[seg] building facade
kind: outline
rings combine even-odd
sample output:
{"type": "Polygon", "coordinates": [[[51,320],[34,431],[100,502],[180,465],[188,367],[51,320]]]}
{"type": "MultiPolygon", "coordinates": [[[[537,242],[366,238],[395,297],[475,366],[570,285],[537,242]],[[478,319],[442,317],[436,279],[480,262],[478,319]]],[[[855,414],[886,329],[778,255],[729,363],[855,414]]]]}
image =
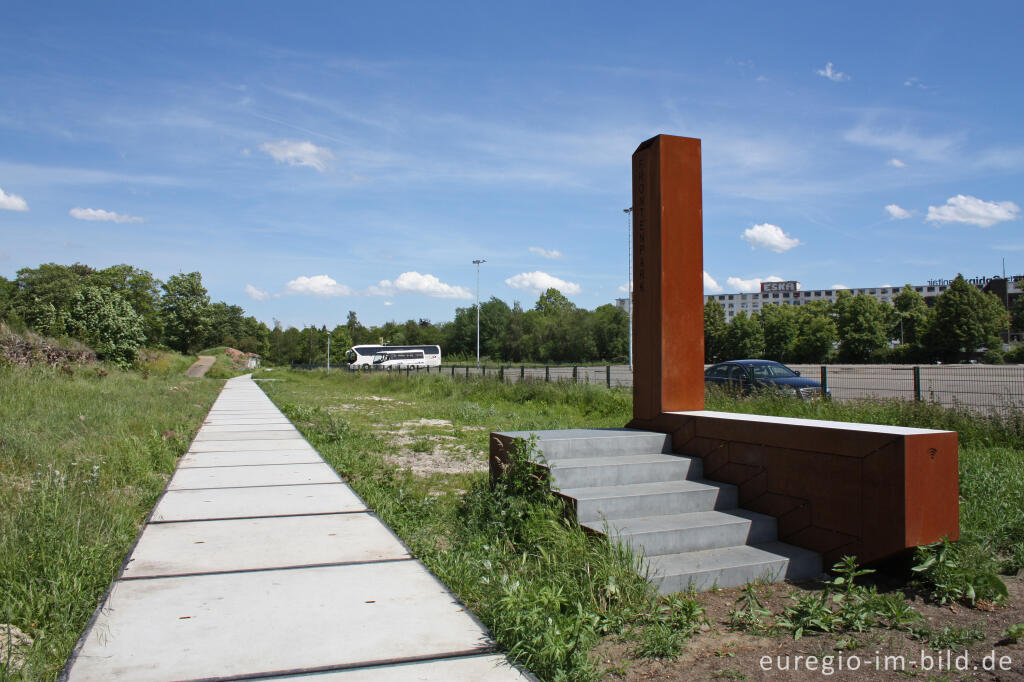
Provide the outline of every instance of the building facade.
{"type": "MultiPolygon", "coordinates": [[[[731,321],[741,310],[749,315],[760,312],[763,306],[770,304],[789,305],[804,305],[816,300],[834,303],[838,293],[844,289],[822,289],[803,290],[798,281],[762,282],[760,292],[746,292],[705,295],[705,301],[715,300],[725,308],[726,320],[731,321]]],[[[1006,279],[985,277],[974,278],[967,280],[984,291],[994,293],[1009,309],[1023,290],[1019,286],[1024,283],[1024,275],[1006,279]]],[[[882,302],[891,304],[903,287],[884,286],[845,289],[854,295],[862,294],[871,296],[882,302]]],[[[924,285],[911,285],[925,300],[928,305],[933,305],[935,298],[948,289],[953,280],[939,279],[924,285]]]]}

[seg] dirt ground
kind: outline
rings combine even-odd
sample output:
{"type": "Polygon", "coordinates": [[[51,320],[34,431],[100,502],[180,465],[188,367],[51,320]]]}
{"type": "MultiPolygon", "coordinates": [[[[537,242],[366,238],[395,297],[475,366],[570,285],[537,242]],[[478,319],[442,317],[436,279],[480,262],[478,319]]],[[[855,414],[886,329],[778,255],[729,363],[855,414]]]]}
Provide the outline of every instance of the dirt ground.
{"type": "MultiPolygon", "coordinates": [[[[710,624],[690,641],[675,661],[636,658],[632,653],[637,643],[609,637],[595,650],[594,657],[606,680],[801,680],[904,680],[910,678],[926,680],[1024,680],[1024,641],[1014,644],[1000,640],[1000,634],[1011,625],[1024,622],[1024,577],[1004,577],[1011,596],[1004,606],[972,608],[960,604],[942,605],[911,598],[912,607],[925,618],[920,624],[939,634],[945,627],[977,631],[984,639],[951,646],[949,650],[937,650],[930,642],[917,639],[907,631],[873,629],[859,633],[807,635],[795,642],[790,634],[763,636],[730,630],[728,616],[742,592],[739,588],[701,594],[697,597],[705,609],[710,624]]],[[[776,614],[792,603],[789,594],[812,591],[821,586],[807,583],[799,585],[780,584],[762,587],[762,604],[776,614]]]]}

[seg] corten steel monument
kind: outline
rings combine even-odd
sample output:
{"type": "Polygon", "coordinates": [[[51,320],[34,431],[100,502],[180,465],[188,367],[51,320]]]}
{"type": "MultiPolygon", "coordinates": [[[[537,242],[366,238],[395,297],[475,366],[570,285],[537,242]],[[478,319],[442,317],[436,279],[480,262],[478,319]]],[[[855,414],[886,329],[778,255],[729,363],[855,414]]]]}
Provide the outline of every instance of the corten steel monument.
{"type": "Polygon", "coordinates": [[[955,432],[711,412],[704,410],[704,388],[701,148],[697,139],[660,135],[641,144],[633,155],[634,263],[634,418],[629,427],[671,433],[673,452],[702,458],[705,477],[738,486],[740,506],[777,517],[780,540],[821,553],[828,563],[850,553],[863,562],[882,559],[921,544],[958,536],[958,444],[955,432]]]}
{"type": "Polygon", "coordinates": [[[639,420],[651,419],[670,411],[704,409],[703,363],[703,305],[701,151],[700,140],[662,135],[644,142],[633,155],[634,279],[634,417],[639,420]]]}

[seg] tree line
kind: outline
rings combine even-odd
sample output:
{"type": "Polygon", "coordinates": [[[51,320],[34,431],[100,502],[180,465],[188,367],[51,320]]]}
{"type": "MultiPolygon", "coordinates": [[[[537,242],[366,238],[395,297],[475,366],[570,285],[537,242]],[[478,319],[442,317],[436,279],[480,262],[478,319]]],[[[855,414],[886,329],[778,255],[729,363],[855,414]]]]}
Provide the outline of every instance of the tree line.
{"type": "MultiPolygon", "coordinates": [[[[440,345],[447,359],[468,359],[476,355],[476,306],[458,308],[453,321],[435,324],[425,318],[367,326],[360,322],[355,312],[349,310],[346,322],[328,330],[326,326],[284,327],[276,320],[271,328],[239,307],[222,301],[211,302],[199,272],[178,273],[162,281],[146,270],[125,264],[98,269],[79,263],[68,265],[49,263],[33,268],[21,268],[12,280],[0,276],[0,320],[53,337],[71,337],[89,345],[101,359],[130,365],[141,347],[166,347],[186,354],[222,345],[257,354],[270,364],[322,364],[327,361],[328,337],[332,364],[342,364],[346,350],[354,344],[440,345]]],[[[610,303],[591,311],[579,308],[554,288],[542,293],[533,308],[525,311],[517,301],[511,306],[496,297],[480,304],[481,355],[494,361],[515,362],[532,361],[557,363],[624,362],[628,354],[628,316],[610,303]]]]}
{"type": "MultiPolygon", "coordinates": [[[[355,344],[440,345],[447,360],[471,360],[477,353],[477,307],[457,308],[453,320],[436,324],[425,318],[365,327],[351,310],[345,322],[329,330],[326,326],[284,327],[275,320],[272,328],[226,301],[211,302],[199,272],[175,274],[162,281],[143,269],[124,264],[99,270],[80,263],[68,266],[51,263],[19,270],[12,281],[0,276],[0,320],[50,336],[75,338],[89,345],[101,359],[130,365],[141,347],[167,347],[185,354],[222,345],[258,354],[269,364],[325,364],[328,359],[337,366],[345,362],[345,351],[355,344]]],[[[950,361],[981,348],[989,348],[986,361],[1002,360],[1000,334],[1010,326],[1024,329],[1024,296],[1009,315],[996,296],[982,292],[959,275],[931,308],[909,284],[888,305],[868,296],[839,291],[835,302],[813,301],[801,306],[767,305],[755,315],[741,311],[728,323],[723,305],[712,299],[704,305],[705,362],[740,358],[764,358],[793,363],[950,361]]],[[[590,311],[576,306],[556,289],[547,289],[528,310],[493,297],[479,306],[480,355],[491,362],[622,363],[628,360],[628,313],[608,303],[590,311]]]]}
{"type": "MultiPolygon", "coordinates": [[[[716,299],[707,301],[704,311],[705,361],[709,363],[741,358],[763,358],[782,362],[816,364],[831,362],[852,363],[918,363],[955,361],[972,355],[984,347],[985,362],[1004,362],[1001,334],[1009,328],[1024,329],[1024,297],[1015,304],[1011,315],[995,295],[983,292],[959,275],[931,306],[911,285],[905,285],[890,305],[871,296],[840,289],[834,303],[816,300],[800,306],[768,304],[752,316],[741,310],[728,324],[724,308],[716,299]]],[[[1012,360],[1023,354],[1014,349],[1012,360]]]]}

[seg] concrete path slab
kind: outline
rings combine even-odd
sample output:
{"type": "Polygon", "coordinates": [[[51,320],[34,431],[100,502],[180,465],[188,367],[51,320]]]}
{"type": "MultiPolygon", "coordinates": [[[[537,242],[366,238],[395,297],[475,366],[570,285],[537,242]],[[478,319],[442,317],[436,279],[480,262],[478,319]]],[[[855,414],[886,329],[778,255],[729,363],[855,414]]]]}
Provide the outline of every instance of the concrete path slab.
{"type": "Polygon", "coordinates": [[[209,467],[214,466],[301,464],[308,463],[317,463],[323,461],[313,449],[294,450],[188,453],[179,460],[179,468],[209,467]]]}
{"type": "Polygon", "coordinates": [[[270,431],[266,430],[233,432],[202,432],[197,435],[194,441],[195,443],[219,441],[275,440],[304,440],[300,433],[294,429],[289,430],[274,430],[270,431]]]}
{"type": "Polygon", "coordinates": [[[267,680],[284,680],[309,679],[313,682],[418,682],[424,680],[444,680],[450,682],[506,682],[514,680],[525,682],[532,679],[512,666],[503,655],[480,655],[461,658],[435,660],[347,670],[300,677],[272,677],[267,680]]]}
{"type": "Polygon", "coordinates": [[[304,446],[312,450],[312,446],[308,445],[303,439],[289,440],[285,446],[281,441],[273,440],[218,441],[198,442],[193,442],[189,452],[241,451],[257,450],[297,449],[300,444],[307,444],[304,446]]]}
{"type": "Polygon", "coordinates": [[[142,682],[250,675],[373,663],[398,657],[421,657],[489,651],[492,646],[479,625],[417,561],[122,581],[117,582],[78,654],[68,679],[74,682],[120,679],[142,682]]]}
{"type": "Polygon", "coordinates": [[[338,481],[333,484],[188,490],[168,490],[159,501],[151,517],[150,523],[197,520],[321,514],[366,511],[366,505],[349,487],[338,481]]]}
{"type": "Polygon", "coordinates": [[[337,482],[339,478],[333,469],[323,462],[312,464],[238,466],[199,468],[180,468],[174,475],[168,485],[167,490],[287,485],[337,482]]]}
{"type": "Polygon", "coordinates": [[[224,433],[276,431],[295,431],[294,426],[285,419],[278,422],[262,422],[254,424],[236,424],[232,423],[222,424],[205,423],[202,430],[204,434],[220,433],[224,433]]]}
{"type": "Polygon", "coordinates": [[[292,423],[285,417],[263,417],[256,419],[250,419],[247,417],[210,417],[202,424],[205,426],[259,426],[263,424],[285,424],[290,426],[292,423]]]}
{"type": "Polygon", "coordinates": [[[377,680],[532,680],[497,654],[485,628],[453,596],[322,459],[247,376],[229,380],[144,527],[132,553],[59,677],[72,682],[102,680],[298,679],[377,680]]]}
{"type": "Polygon", "coordinates": [[[387,527],[368,512],[346,514],[174,523],[150,524],[144,530],[123,573],[123,578],[133,578],[350,563],[410,559],[409,552],[387,527]]]}

